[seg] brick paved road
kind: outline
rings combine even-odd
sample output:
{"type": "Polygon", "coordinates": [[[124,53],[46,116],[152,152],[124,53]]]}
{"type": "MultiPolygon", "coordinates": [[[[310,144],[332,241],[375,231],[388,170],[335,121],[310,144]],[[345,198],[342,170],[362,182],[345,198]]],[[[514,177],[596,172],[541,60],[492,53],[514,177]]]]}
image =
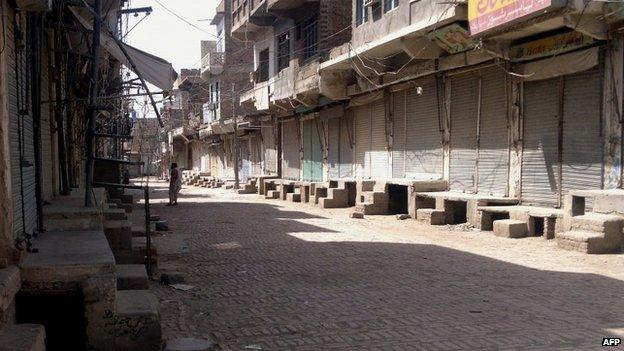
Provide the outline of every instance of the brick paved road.
{"type": "MultiPolygon", "coordinates": [[[[262,200],[254,195],[234,195],[228,191],[190,188],[183,190],[179,206],[171,209],[157,204],[153,210],[169,221],[173,231],[156,239],[160,252],[161,267],[182,271],[194,289],[186,292],[155,283],[153,287],[161,300],[166,337],[192,336],[216,338],[225,350],[425,350],[579,350],[600,349],[602,337],[624,336],[624,255],[590,256],[557,250],[553,243],[537,238],[514,240],[498,238],[486,233],[456,232],[423,226],[412,221],[397,221],[388,217],[373,217],[358,221],[349,219],[345,210],[327,211],[304,205],[262,200]]],[[[155,187],[153,198],[166,197],[166,189],[155,187]]]]}

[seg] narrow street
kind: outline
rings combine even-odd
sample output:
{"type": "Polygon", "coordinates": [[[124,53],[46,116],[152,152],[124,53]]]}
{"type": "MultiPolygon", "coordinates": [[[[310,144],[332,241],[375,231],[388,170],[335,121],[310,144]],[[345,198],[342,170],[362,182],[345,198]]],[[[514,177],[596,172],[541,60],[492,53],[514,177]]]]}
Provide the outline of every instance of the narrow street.
{"type": "Polygon", "coordinates": [[[458,231],[422,225],[412,220],[398,221],[392,216],[367,216],[365,220],[348,219],[348,209],[330,210],[275,200],[267,201],[256,195],[236,195],[230,190],[183,187],[178,207],[165,207],[167,184],[153,181],[152,196],[156,201],[151,210],[169,222],[170,232],[156,237],[161,271],[181,272],[192,290],[182,291],[154,281],[151,287],[160,299],[164,339],[189,336],[215,339],[224,350],[419,350],[516,350],[580,350],[601,349],[602,337],[624,337],[621,313],[624,307],[624,255],[589,255],[557,249],[555,243],[541,238],[510,239],[498,238],[487,232],[458,231]]]}

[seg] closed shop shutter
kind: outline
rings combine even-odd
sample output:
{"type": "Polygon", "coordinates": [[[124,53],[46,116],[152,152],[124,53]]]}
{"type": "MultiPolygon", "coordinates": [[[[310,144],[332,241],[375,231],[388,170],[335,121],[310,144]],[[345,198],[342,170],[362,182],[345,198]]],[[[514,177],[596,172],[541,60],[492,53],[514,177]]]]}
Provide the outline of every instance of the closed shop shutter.
{"type": "Polygon", "coordinates": [[[370,170],[371,178],[376,179],[384,179],[388,178],[389,157],[387,149],[388,144],[387,140],[386,125],[385,100],[381,99],[372,103],[372,131],[371,143],[370,170]]]}
{"type": "MultiPolygon", "coordinates": [[[[42,119],[41,123],[42,143],[42,160],[44,172],[48,176],[43,176],[43,196],[46,201],[50,201],[54,195],[55,191],[55,181],[57,178],[55,171],[54,153],[55,147],[55,143],[53,143],[52,123],[50,109],[52,104],[43,103],[41,107],[41,115],[42,119]]],[[[41,84],[41,101],[47,101],[52,100],[50,95],[49,64],[49,53],[46,46],[42,49],[41,84]]]]}
{"type": "Polygon", "coordinates": [[[203,152],[200,142],[195,141],[191,143],[192,161],[192,169],[195,171],[201,171],[202,160],[202,156],[203,152]]]}
{"type": "Polygon", "coordinates": [[[603,139],[601,135],[601,93],[602,73],[599,67],[591,70],[564,77],[563,137],[562,164],[562,191],[564,196],[571,190],[601,189],[603,185],[603,139]]]}
{"type": "Polygon", "coordinates": [[[321,142],[319,136],[319,130],[316,119],[312,120],[303,121],[303,179],[307,181],[322,181],[322,153],[321,142]]]}
{"type": "MultiPolygon", "coordinates": [[[[16,236],[25,233],[31,234],[36,230],[37,224],[35,164],[34,149],[33,120],[30,108],[30,94],[26,80],[28,77],[27,56],[26,52],[15,53],[13,40],[14,34],[12,23],[8,23],[5,28],[7,32],[7,50],[9,81],[9,106],[11,137],[12,196],[13,200],[14,224],[14,232],[16,236]],[[28,112],[20,117],[19,110],[24,110],[28,112]]],[[[13,15],[5,16],[12,21],[13,15]]]]}
{"type": "Polygon", "coordinates": [[[392,94],[393,104],[393,137],[392,160],[392,178],[405,178],[405,158],[406,134],[406,91],[400,91],[392,94]]]}
{"type": "Polygon", "coordinates": [[[282,166],[282,177],[286,179],[299,180],[300,176],[300,146],[298,128],[299,128],[299,124],[297,120],[293,120],[286,122],[282,122],[282,151],[283,155],[282,166]]]}
{"type": "Polygon", "coordinates": [[[507,192],[508,180],[508,166],[509,154],[508,150],[507,107],[507,94],[506,73],[501,67],[488,68],[482,72],[482,83],[481,112],[479,146],[478,173],[478,193],[505,196],[507,192]]]}
{"type": "Polygon", "coordinates": [[[264,153],[264,169],[266,174],[277,174],[277,150],[275,141],[274,130],[274,126],[271,121],[262,122],[262,128],[261,128],[264,153]]]}
{"type": "Polygon", "coordinates": [[[405,174],[407,178],[442,179],[443,162],[442,139],[439,121],[438,94],[435,76],[417,83],[422,89],[420,96],[416,89],[411,89],[406,92],[406,111],[405,174]]]}
{"type": "Polygon", "coordinates": [[[523,139],[521,190],[522,204],[556,206],[558,202],[559,177],[558,162],[558,102],[559,78],[533,82],[524,82],[524,111],[523,122],[524,126],[523,139]]]}
{"type": "Polygon", "coordinates": [[[355,120],[355,176],[358,178],[365,179],[370,178],[370,170],[369,166],[370,162],[371,138],[371,105],[365,105],[354,108],[355,120]]]}
{"type": "Polygon", "coordinates": [[[328,125],[328,157],[329,175],[330,179],[340,178],[340,126],[341,118],[332,118],[327,121],[328,125]]]}
{"type": "Polygon", "coordinates": [[[204,172],[210,172],[211,168],[210,164],[209,143],[208,141],[202,141],[201,144],[202,155],[201,156],[201,171],[204,172]]]}
{"type": "Polygon", "coordinates": [[[471,74],[464,74],[456,76],[451,79],[451,101],[450,162],[450,176],[449,183],[451,190],[470,192],[474,192],[475,188],[475,171],[477,151],[476,147],[477,113],[479,93],[478,88],[479,81],[478,76],[471,74]]]}
{"type": "Polygon", "coordinates": [[[249,177],[251,173],[252,163],[251,159],[250,144],[250,138],[239,139],[240,157],[240,162],[239,177],[242,182],[246,182],[249,177]]]}
{"type": "Polygon", "coordinates": [[[347,114],[341,118],[340,127],[340,164],[339,174],[340,178],[354,178],[353,161],[354,134],[354,128],[352,114],[347,114]]]}

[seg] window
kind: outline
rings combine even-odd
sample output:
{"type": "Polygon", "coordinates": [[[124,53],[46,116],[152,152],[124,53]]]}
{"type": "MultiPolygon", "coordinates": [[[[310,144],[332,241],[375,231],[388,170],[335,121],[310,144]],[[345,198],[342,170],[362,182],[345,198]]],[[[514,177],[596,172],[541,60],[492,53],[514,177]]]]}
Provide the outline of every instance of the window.
{"type": "Polygon", "coordinates": [[[399,0],[384,0],[384,12],[387,12],[399,6],[399,0]]]}
{"type": "Polygon", "coordinates": [[[313,17],[303,22],[301,33],[302,33],[304,44],[303,55],[303,59],[305,60],[313,56],[317,53],[318,45],[318,33],[317,18],[313,17]]]}
{"type": "Polygon", "coordinates": [[[368,14],[367,9],[365,5],[365,0],[356,0],[356,25],[358,26],[362,24],[368,20],[368,14]]]}
{"type": "Polygon", "coordinates": [[[268,48],[263,50],[259,53],[258,64],[258,72],[257,81],[259,82],[263,82],[268,80],[269,78],[269,50],[268,48]]]}
{"type": "Polygon", "coordinates": [[[288,31],[278,36],[278,53],[277,62],[278,72],[285,68],[289,67],[290,57],[290,34],[288,31]]]}
{"type": "Polygon", "coordinates": [[[372,17],[373,21],[377,21],[377,20],[381,19],[382,13],[381,9],[381,5],[379,2],[374,4],[371,7],[372,17]]]}

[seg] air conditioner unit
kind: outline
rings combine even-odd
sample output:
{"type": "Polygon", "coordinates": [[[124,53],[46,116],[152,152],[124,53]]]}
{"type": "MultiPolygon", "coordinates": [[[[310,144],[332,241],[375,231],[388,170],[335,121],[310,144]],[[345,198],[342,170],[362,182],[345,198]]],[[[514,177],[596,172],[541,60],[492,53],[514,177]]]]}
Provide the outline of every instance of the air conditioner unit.
{"type": "Polygon", "coordinates": [[[23,11],[30,11],[35,12],[50,11],[52,8],[52,0],[16,0],[17,8],[23,11]]]}

